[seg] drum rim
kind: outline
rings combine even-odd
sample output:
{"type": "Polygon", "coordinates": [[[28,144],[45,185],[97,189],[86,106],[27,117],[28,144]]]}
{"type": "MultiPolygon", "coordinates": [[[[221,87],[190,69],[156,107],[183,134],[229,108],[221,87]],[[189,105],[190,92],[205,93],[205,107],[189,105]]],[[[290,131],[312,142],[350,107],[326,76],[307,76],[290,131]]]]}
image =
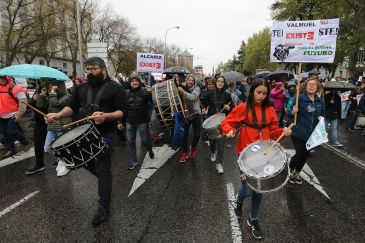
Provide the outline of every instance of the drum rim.
{"type": "Polygon", "coordinates": [[[213,114],[215,115],[210,116],[204,121],[202,125],[203,129],[208,130],[213,130],[217,128],[218,126],[219,128],[221,124],[219,123],[218,122],[217,126],[209,128],[207,128],[203,125],[206,124],[208,124],[206,123],[214,118],[214,116],[218,116],[216,115],[220,116],[224,115],[224,118],[226,118],[226,115],[223,113],[216,113],[218,114],[213,114]]]}
{"type": "MultiPolygon", "coordinates": [[[[68,131],[57,137],[50,143],[49,147],[53,150],[57,150],[57,148],[62,147],[67,147],[72,144],[73,144],[80,140],[79,139],[80,136],[85,134],[86,132],[87,134],[90,133],[96,127],[93,122],[85,122],[85,123],[78,126],[77,127],[88,124],[91,126],[81,134],[75,138],[75,139],[63,144],[64,145],[58,145],[60,146],[53,147],[53,145],[57,140],[59,138],[66,134],[68,132],[76,128],[76,127],[73,128],[68,130],[68,131]]],[[[100,134],[97,130],[96,131],[100,134]]]]}
{"type": "MultiPolygon", "coordinates": [[[[274,146],[277,146],[283,153],[285,157],[284,159],[285,163],[283,163],[283,166],[279,169],[274,171],[276,172],[270,175],[265,175],[262,177],[254,177],[253,175],[245,173],[245,172],[240,169],[246,177],[248,177],[251,179],[261,179],[259,178],[269,179],[274,177],[284,170],[288,163],[288,154],[286,153],[284,148],[278,143],[274,146]]],[[[241,154],[249,148],[249,146],[257,144],[263,142],[269,142],[273,143],[276,141],[270,140],[260,140],[246,146],[241,152],[237,160],[238,165],[241,160],[241,154]]]]}

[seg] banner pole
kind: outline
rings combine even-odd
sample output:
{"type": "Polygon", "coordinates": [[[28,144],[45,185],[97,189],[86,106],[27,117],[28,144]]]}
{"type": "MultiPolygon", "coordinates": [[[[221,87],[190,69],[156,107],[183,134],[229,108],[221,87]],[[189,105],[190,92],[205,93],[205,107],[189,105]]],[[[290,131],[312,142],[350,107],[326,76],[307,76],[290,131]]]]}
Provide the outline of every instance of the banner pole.
{"type": "MultiPolygon", "coordinates": [[[[298,104],[299,96],[300,86],[300,82],[302,78],[302,65],[301,61],[298,65],[298,69],[297,82],[296,99],[296,101],[295,105],[297,106],[298,104]]],[[[294,118],[294,126],[296,125],[297,117],[297,113],[295,113],[294,118]]]]}

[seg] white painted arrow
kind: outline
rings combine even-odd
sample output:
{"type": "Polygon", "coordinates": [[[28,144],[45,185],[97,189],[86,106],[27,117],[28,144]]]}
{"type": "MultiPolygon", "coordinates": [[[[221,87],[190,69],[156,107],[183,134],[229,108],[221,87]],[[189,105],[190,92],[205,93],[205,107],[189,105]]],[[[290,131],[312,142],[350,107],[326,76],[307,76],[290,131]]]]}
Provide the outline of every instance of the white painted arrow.
{"type": "Polygon", "coordinates": [[[177,151],[172,149],[166,144],[165,144],[161,147],[155,147],[153,148],[154,154],[155,154],[154,159],[150,159],[148,153],[146,153],[146,155],[142,165],[138,174],[129,193],[128,197],[132,195],[143,183],[147,180],[163,165],[167,162],[167,160],[171,158],[177,151]]]}
{"type": "MultiPolygon", "coordinates": [[[[331,199],[325,191],[323,187],[320,183],[318,179],[315,175],[311,168],[307,165],[309,164],[305,164],[301,172],[300,173],[301,178],[311,185],[325,196],[329,199],[331,199]]],[[[293,149],[286,149],[286,151],[291,157],[295,155],[295,150],[293,149]]]]}

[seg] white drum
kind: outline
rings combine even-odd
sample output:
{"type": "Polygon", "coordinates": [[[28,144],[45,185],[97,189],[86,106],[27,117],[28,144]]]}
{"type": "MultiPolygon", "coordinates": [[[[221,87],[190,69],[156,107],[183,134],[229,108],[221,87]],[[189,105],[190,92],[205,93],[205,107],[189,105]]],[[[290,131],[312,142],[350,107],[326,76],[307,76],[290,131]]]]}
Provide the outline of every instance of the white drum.
{"type": "Polygon", "coordinates": [[[206,132],[207,136],[211,139],[216,139],[221,137],[222,135],[221,128],[220,126],[223,120],[225,119],[226,115],[223,113],[218,113],[207,118],[203,123],[203,128],[206,132]]]}
{"type": "Polygon", "coordinates": [[[247,181],[247,184],[254,190],[261,193],[276,191],[282,187],[287,183],[289,170],[288,167],[288,156],[283,147],[278,144],[274,146],[270,152],[266,156],[264,153],[275,141],[258,141],[247,146],[240,154],[237,162],[247,181]]]}

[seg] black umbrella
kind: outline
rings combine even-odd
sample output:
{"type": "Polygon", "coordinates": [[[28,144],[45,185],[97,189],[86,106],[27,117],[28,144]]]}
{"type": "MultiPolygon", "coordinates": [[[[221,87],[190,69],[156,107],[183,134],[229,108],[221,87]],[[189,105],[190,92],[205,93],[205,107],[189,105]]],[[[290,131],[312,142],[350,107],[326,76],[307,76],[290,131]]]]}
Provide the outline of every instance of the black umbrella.
{"type": "Polygon", "coordinates": [[[267,75],[265,78],[270,80],[281,81],[286,81],[290,80],[294,78],[294,74],[290,73],[292,72],[288,70],[277,70],[267,75]]]}
{"type": "Polygon", "coordinates": [[[185,74],[190,74],[190,72],[187,68],[180,66],[173,66],[175,67],[170,67],[165,69],[163,73],[166,74],[182,74],[187,75],[185,74]]]}
{"type": "Polygon", "coordinates": [[[221,74],[226,80],[227,82],[227,84],[239,82],[243,80],[245,76],[243,74],[236,71],[228,71],[230,72],[225,72],[221,74]]]}

